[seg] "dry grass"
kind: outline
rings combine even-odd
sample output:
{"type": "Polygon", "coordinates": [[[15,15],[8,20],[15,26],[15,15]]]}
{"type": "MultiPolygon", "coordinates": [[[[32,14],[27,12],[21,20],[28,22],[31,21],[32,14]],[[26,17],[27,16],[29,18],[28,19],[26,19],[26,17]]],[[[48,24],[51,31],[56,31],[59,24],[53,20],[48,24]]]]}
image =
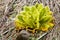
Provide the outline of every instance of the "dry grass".
{"type": "MultiPolygon", "coordinates": [[[[55,26],[51,32],[51,33],[49,33],[48,35],[46,35],[47,38],[46,38],[46,40],[51,40],[55,38],[56,40],[60,40],[60,27],[59,27],[60,26],[60,0],[0,0],[0,34],[4,33],[5,31],[9,30],[11,28],[14,27],[14,23],[13,20],[11,18],[14,18],[17,13],[19,13],[22,10],[22,8],[24,5],[29,5],[29,6],[34,5],[36,2],[43,3],[44,5],[48,5],[52,11],[54,12],[54,15],[53,15],[55,17],[55,26]]],[[[15,39],[16,33],[14,29],[12,32],[8,31],[8,33],[6,35],[2,35],[2,39],[0,39],[0,40],[3,40],[6,39],[7,40],[8,39],[7,37],[12,37],[12,40],[14,40],[15,39]],[[15,34],[15,36],[11,36],[15,34]],[[6,39],[7,38],[7,39],[6,39]]],[[[43,40],[45,40],[44,38],[43,40]]],[[[11,39],[11,38],[10,39],[11,39]]]]}

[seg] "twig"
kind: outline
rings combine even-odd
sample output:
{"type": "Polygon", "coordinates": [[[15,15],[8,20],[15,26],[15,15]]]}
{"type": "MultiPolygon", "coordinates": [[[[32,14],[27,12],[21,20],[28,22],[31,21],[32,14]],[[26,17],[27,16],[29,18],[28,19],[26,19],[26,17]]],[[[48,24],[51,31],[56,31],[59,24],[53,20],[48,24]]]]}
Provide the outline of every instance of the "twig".
{"type": "Polygon", "coordinates": [[[1,34],[2,36],[10,31],[16,27],[13,27],[11,28],[10,29],[6,31],[1,34]]]}

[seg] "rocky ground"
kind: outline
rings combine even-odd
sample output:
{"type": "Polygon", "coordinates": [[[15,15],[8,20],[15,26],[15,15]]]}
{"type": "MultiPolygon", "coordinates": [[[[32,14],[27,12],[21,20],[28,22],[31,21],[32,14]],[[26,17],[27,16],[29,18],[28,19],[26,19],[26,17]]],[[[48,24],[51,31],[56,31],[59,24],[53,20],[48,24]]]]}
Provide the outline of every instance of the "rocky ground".
{"type": "Polygon", "coordinates": [[[55,19],[55,26],[50,33],[47,34],[46,36],[44,36],[41,40],[60,40],[60,0],[0,0],[0,33],[1,35],[0,35],[0,40],[8,40],[9,39],[10,40],[11,39],[11,40],[15,40],[16,37],[16,33],[14,29],[14,22],[13,22],[14,18],[16,16],[16,14],[18,14],[21,11],[23,6],[25,6],[25,5],[29,5],[29,6],[34,5],[37,1],[38,3],[43,3],[44,5],[48,5],[50,7],[51,11],[53,11],[54,14],[53,15],[55,19]],[[13,29],[11,30],[11,29],[13,29]],[[11,31],[10,30],[11,30],[11,31]],[[12,30],[13,30],[13,31],[12,30]],[[7,32],[7,33],[6,33],[7,32]],[[5,33],[5,34],[4,34],[5,33]]]}

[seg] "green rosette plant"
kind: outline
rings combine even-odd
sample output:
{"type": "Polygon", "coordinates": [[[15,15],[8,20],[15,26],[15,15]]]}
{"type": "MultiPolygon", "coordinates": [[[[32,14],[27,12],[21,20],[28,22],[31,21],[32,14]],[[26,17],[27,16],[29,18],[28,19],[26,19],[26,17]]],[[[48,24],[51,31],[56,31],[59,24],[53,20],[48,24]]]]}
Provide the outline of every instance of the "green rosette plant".
{"type": "Polygon", "coordinates": [[[23,10],[18,14],[17,15],[15,19],[15,21],[16,29],[19,30],[25,28],[26,29],[30,28],[34,29],[38,29],[42,31],[48,31],[50,27],[51,29],[54,25],[53,20],[54,20],[52,15],[53,13],[53,12],[49,10],[51,9],[47,6],[43,6],[43,4],[41,2],[40,4],[36,3],[35,5],[31,6],[24,6],[23,10]]]}

